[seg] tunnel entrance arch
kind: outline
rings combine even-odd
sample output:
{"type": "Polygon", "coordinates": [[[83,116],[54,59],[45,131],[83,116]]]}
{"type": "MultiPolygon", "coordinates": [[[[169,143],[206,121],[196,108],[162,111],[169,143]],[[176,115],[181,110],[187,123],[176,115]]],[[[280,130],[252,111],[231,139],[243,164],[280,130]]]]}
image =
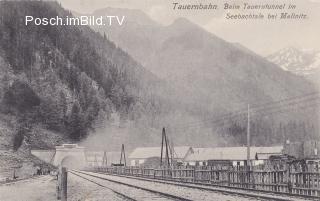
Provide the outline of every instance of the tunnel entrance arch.
{"type": "Polygon", "coordinates": [[[73,169],[80,169],[86,166],[85,148],[83,147],[81,147],[76,144],[64,144],[61,146],[56,146],[56,152],[54,160],[53,165],[58,166],[62,166],[73,169]]]}
{"type": "Polygon", "coordinates": [[[83,164],[79,164],[79,160],[76,157],[72,156],[67,156],[63,158],[60,165],[62,166],[60,167],[65,167],[69,169],[79,169],[83,168],[83,164]]]}

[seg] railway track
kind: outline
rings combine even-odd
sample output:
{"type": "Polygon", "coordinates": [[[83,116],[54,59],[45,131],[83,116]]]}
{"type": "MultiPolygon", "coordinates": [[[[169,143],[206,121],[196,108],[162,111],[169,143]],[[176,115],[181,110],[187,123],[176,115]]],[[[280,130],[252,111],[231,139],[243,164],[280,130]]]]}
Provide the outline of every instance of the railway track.
{"type": "Polygon", "coordinates": [[[178,186],[194,189],[198,189],[206,191],[219,192],[225,194],[232,194],[245,197],[249,197],[264,200],[285,201],[304,201],[308,200],[313,201],[318,201],[318,199],[308,198],[302,198],[301,200],[301,196],[297,196],[295,197],[291,196],[287,196],[287,197],[277,194],[270,192],[268,192],[256,190],[250,192],[248,189],[236,188],[232,189],[232,187],[226,187],[212,186],[205,184],[194,184],[186,182],[169,181],[167,180],[154,179],[139,177],[123,175],[105,174],[119,177],[130,178],[145,181],[156,182],[169,185],[173,185],[178,186]]]}
{"type": "Polygon", "coordinates": [[[126,200],[135,201],[135,199],[133,199],[130,197],[120,192],[108,187],[108,186],[100,184],[101,183],[96,182],[93,180],[80,175],[81,174],[78,174],[73,171],[67,171],[73,175],[77,176],[81,178],[97,185],[101,187],[106,188],[110,190],[120,197],[125,199],[126,200]]]}
{"type": "Polygon", "coordinates": [[[94,175],[92,175],[79,171],[73,170],[68,171],[68,172],[83,179],[84,179],[101,187],[106,188],[112,191],[126,200],[137,201],[147,201],[151,200],[158,201],[190,201],[192,200],[188,199],[167,193],[153,190],[148,188],[141,187],[121,182],[108,179],[94,175]]]}
{"type": "MultiPolygon", "coordinates": [[[[164,197],[170,198],[170,200],[191,200],[195,201],[199,200],[210,201],[237,201],[260,200],[278,200],[273,197],[268,199],[264,199],[256,196],[249,195],[241,195],[228,192],[223,192],[219,191],[219,192],[208,191],[207,189],[193,188],[168,183],[166,184],[160,182],[152,181],[147,181],[141,182],[141,180],[135,178],[131,178],[131,181],[124,179],[126,177],[118,177],[104,174],[100,173],[96,173],[83,171],[74,171],[82,175],[86,175],[86,176],[100,179],[118,183],[119,184],[125,185],[136,188],[143,189],[156,193],[161,194],[165,193],[164,197]]],[[[145,199],[148,200],[155,200],[153,199],[145,199]]],[[[288,200],[286,199],[280,199],[283,200],[288,200]]]]}
{"type": "MultiPolygon", "coordinates": [[[[131,176],[119,175],[113,175],[101,173],[87,172],[84,173],[90,175],[94,174],[107,175],[113,177],[112,179],[116,178],[125,178],[144,181],[148,181],[150,183],[157,183],[170,186],[175,187],[179,186],[185,189],[185,191],[190,191],[195,190],[200,191],[204,193],[218,193],[226,195],[232,195],[238,198],[234,200],[244,200],[240,198],[249,198],[249,200],[264,200],[287,201],[299,201],[312,200],[316,200],[318,199],[308,198],[310,199],[300,197],[290,196],[281,195],[268,192],[269,193],[262,192],[243,190],[242,189],[216,188],[213,186],[209,186],[194,184],[183,183],[172,181],[157,180],[146,178],[135,177],[131,176]]],[[[197,199],[189,199],[192,200],[199,200],[197,199]]],[[[219,199],[222,200],[224,199],[219,199]]]]}

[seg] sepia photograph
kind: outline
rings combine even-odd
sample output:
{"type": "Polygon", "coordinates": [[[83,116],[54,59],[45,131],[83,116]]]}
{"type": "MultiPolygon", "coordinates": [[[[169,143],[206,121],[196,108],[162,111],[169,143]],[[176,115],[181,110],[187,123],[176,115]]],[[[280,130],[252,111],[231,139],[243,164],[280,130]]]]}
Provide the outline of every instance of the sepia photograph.
{"type": "Polygon", "coordinates": [[[0,201],[162,201],[166,200],[197,201],[291,201],[320,200],[320,0],[0,0],[0,201]]]}

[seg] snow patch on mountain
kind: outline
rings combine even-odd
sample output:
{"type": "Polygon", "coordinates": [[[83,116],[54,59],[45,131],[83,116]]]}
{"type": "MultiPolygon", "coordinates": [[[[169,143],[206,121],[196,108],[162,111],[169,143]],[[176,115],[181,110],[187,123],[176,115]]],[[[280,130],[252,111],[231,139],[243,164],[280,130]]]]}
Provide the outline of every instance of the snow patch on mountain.
{"type": "Polygon", "coordinates": [[[319,68],[320,70],[320,51],[315,50],[311,49],[300,49],[293,47],[288,47],[268,56],[267,59],[281,67],[283,70],[292,72],[292,73],[303,76],[306,76],[314,74],[319,68]]]}

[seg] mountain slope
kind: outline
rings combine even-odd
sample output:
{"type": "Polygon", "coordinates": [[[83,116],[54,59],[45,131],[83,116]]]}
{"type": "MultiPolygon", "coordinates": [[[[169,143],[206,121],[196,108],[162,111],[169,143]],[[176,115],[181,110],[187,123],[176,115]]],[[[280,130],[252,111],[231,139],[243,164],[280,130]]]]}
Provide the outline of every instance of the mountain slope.
{"type": "MultiPolygon", "coordinates": [[[[170,110],[173,106],[169,104],[170,100],[157,96],[164,91],[171,93],[170,86],[145,69],[129,55],[106,38],[86,27],[70,26],[39,26],[31,25],[25,26],[22,20],[26,14],[43,18],[72,16],[70,12],[65,10],[56,2],[18,1],[20,2],[1,1],[0,12],[1,17],[0,30],[0,93],[1,97],[0,116],[4,119],[9,119],[6,124],[11,125],[10,129],[12,134],[1,134],[6,140],[5,148],[19,149],[24,144],[29,147],[42,148],[51,148],[57,144],[64,142],[78,142],[84,139],[98,128],[105,127],[112,122],[112,114],[117,113],[120,117],[121,122],[131,121],[140,123],[142,127],[155,119],[157,114],[161,114],[164,110],[160,105],[169,105],[165,110],[170,110]],[[57,136],[52,141],[42,132],[34,132],[35,128],[47,130],[53,136],[57,136]]],[[[143,134],[146,142],[152,142],[154,136],[137,130],[138,136],[130,133],[123,139],[111,143],[110,149],[117,147],[121,143],[129,143],[127,136],[131,134],[132,146],[137,143],[143,134]]],[[[112,140],[113,133],[103,130],[102,132],[112,140]]]]}
{"type": "MultiPolygon", "coordinates": [[[[195,143],[200,141],[194,139],[198,136],[218,142],[217,133],[221,132],[218,125],[205,120],[220,118],[225,114],[246,108],[248,104],[255,106],[271,102],[294,97],[302,97],[306,94],[317,92],[314,86],[303,78],[282,70],[276,65],[238,44],[232,44],[206,31],[197,25],[183,18],[176,19],[170,26],[162,26],[155,22],[150,23],[150,19],[143,19],[146,23],[138,23],[142,18],[146,18],[145,14],[127,9],[125,13],[131,19],[122,26],[107,28],[95,25],[94,29],[105,35],[126,51],[153,73],[166,81],[177,90],[177,102],[181,100],[187,100],[190,106],[187,110],[194,115],[198,122],[203,121],[197,129],[188,128],[188,121],[184,121],[185,128],[180,129],[181,133],[173,133],[178,139],[182,136],[193,139],[195,143]],[[203,128],[211,129],[209,133],[203,128]],[[217,136],[211,138],[211,135],[217,136]]],[[[293,109],[284,112],[265,116],[255,116],[253,120],[269,127],[266,131],[255,131],[257,143],[278,142],[281,134],[271,125],[276,125],[281,128],[280,122],[287,123],[291,121],[314,122],[310,124],[316,124],[318,116],[310,106],[307,110],[293,109]],[[272,129],[277,137],[272,137],[271,131],[272,129]]],[[[107,8],[92,14],[98,16],[102,13],[124,13],[123,9],[107,8]]],[[[230,142],[235,133],[230,137],[230,130],[224,129],[221,135],[227,136],[226,142],[230,142]]],[[[237,143],[243,143],[242,137],[245,133],[241,131],[236,138],[237,143]]],[[[174,128],[181,123],[178,119],[168,123],[174,128]]],[[[241,122],[245,131],[245,120],[235,120],[241,122]]],[[[277,106],[284,110],[285,105],[277,106]]],[[[300,104],[308,105],[307,101],[300,104]]]]}
{"type": "MultiPolygon", "coordinates": [[[[103,27],[93,27],[97,30],[108,35],[108,37],[124,49],[153,73],[167,80],[171,83],[183,87],[192,94],[192,92],[202,97],[207,95],[208,99],[201,102],[212,101],[209,107],[215,111],[222,107],[224,111],[233,110],[249,103],[254,104],[258,104],[292,96],[296,96],[306,92],[314,90],[311,84],[303,79],[282,71],[275,65],[269,62],[265,59],[257,55],[244,50],[238,46],[227,42],[204,30],[200,27],[182,18],[178,19],[172,24],[168,26],[161,26],[156,23],[144,25],[137,22],[131,18],[131,21],[121,27],[110,28],[106,29],[103,27]]],[[[103,12],[107,13],[116,9],[107,8],[103,12]]],[[[127,10],[128,16],[132,10],[127,10]]],[[[139,19],[145,16],[139,16],[139,19]]]]}
{"type": "Polygon", "coordinates": [[[272,62],[278,65],[283,69],[286,71],[288,71],[300,76],[303,76],[312,81],[315,83],[319,83],[319,79],[317,75],[319,75],[320,67],[320,51],[312,50],[300,49],[292,47],[288,47],[278,51],[268,56],[267,59],[272,62]]]}

